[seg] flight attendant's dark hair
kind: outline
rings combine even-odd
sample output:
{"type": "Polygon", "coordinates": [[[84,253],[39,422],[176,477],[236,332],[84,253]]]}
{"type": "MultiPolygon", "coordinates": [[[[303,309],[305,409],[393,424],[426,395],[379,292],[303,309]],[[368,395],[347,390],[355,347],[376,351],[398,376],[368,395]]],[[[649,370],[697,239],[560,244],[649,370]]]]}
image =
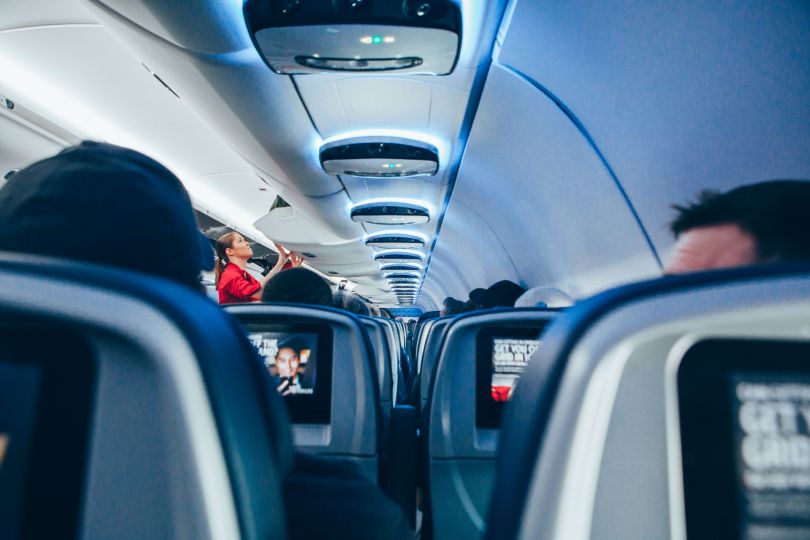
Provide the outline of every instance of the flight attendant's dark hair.
{"type": "Polygon", "coordinates": [[[237,233],[233,231],[222,235],[216,240],[215,247],[216,256],[217,258],[215,266],[215,283],[218,288],[221,275],[224,267],[228,264],[229,260],[226,254],[226,249],[233,247],[233,243],[237,233]]]}

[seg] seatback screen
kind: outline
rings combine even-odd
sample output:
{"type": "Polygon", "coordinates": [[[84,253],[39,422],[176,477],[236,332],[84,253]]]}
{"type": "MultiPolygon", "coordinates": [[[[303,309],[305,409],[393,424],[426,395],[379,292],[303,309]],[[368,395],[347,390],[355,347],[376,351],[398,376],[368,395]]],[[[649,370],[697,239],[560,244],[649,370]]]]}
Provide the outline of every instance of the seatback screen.
{"type": "Polygon", "coordinates": [[[734,415],[735,464],[738,488],[742,536],[746,538],[782,538],[786,529],[801,533],[801,537],[810,538],[810,408],[810,377],[788,377],[738,373],[732,375],[732,408],[734,415]]]}
{"type": "Polygon", "coordinates": [[[508,401],[520,376],[523,372],[530,358],[539,347],[540,343],[539,339],[528,339],[497,337],[492,337],[491,383],[490,387],[492,400],[499,402],[508,401]]]}
{"type": "Polygon", "coordinates": [[[678,391],[681,431],[687,535],[691,539],[726,537],[750,540],[810,538],[810,343],[718,339],[703,341],[693,346],[684,357],[678,372],[678,391]]]}
{"type": "Polygon", "coordinates": [[[537,351],[541,344],[539,337],[541,327],[486,328],[479,331],[476,342],[476,427],[494,429],[499,427],[504,405],[510,398],[521,376],[533,354],[537,351]]]}
{"type": "Polygon", "coordinates": [[[310,333],[288,334],[269,332],[256,332],[249,335],[250,340],[261,356],[266,367],[277,383],[277,390],[282,395],[313,395],[315,391],[318,356],[317,335],[310,333]]]}
{"type": "Polygon", "coordinates": [[[13,322],[7,317],[0,329],[0,431],[0,538],[72,538],[78,536],[84,486],[91,415],[93,406],[96,372],[96,350],[88,338],[78,331],[47,326],[38,321],[34,326],[26,326],[25,317],[13,322]]]}
{"type": "Polygon", "coordinates": [[[313,423],[322,424],[329,423],[331,416],[331,375],[332,365],[331,330],[326,326],[268,325],[248,323],[248,338],[258,352],[268,373],[272,376],[277,392],[285,398],[291,418],[294,423],[313,423]]]}
{"type": "Polygon", "coordinates": [[[11,538],[21,536],[21,524],[20,519],[25,493],[25,478],[36,416],[36,407],[41,379],[41,370],[38,366],[4,361],[0,360],[0,538],[11,538]]]}

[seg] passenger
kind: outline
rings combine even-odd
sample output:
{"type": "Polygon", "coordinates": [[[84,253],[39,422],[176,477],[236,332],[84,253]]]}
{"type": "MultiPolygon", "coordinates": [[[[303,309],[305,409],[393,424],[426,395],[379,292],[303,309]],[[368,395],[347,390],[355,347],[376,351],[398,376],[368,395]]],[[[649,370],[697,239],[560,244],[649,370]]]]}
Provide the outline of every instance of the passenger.
{"type": "Polygon", "coordinates": [[[680,273],[769,262],[810,261],[810,181],[788,180],[772,180],[739,187],[725,193],[702,192],[695,203],[685,206],[672,206],[679,213],[670,225],[676,241],[665,267],[665,273],[680,273]]]}
{"type": "Polygon", "coordinates": [[[573,305],[573,300],[568,294],[557,288],[551,287],[536,287],[528,290],[516,300],[514,307],[532,307],[563,308],[573,305]]]}
{"type": "MultiPolygon", "coordinates": [[[[159,163],[135,151],[103,143],[83,142],[56,155],[31,165],[12,178],[0,191],[0,250],[55,256],[123,268],[162,277],[204,293],[199,280],[200,270],[213,268],[213,251],[208,240],[198,231],[188,195],[177,177],[159,163]],[[142,223],[143,227],[132,227],[132,223],[142,223]],[[154,219],[144,221],[145,215],[154,219]]],[[[413,538],[413,533],[399,508],[352,466],[298,453],[292,471],[283,479],[289,537],[293,539],[320,538],[413,538]]],[[[285,422],[279,422],[278,429],[289,429],[285,422]]]]}
{"type": "Polygon", "coordinates": [[[468,300],[464,304],[464,308],[465,312],[473,311],[479,309],[483,309],[483,299],[487,289],[480,288],[476,288],[471,291],[468,296],[468,300]]]}
{"type": "Polygon", "coordinates": [[[459,300],[452,297],[446,297],[443,302],[443,307],[440,311],[442,316],[451,315],[455,315],[464,312],[464,308],[465,304],[459,300]]]}
{"type": "Polygon", "coordinates": [[[12,177],[0,192],[0,249],[74,259],[118,267],[164,277],[201,291],[200,270],[212,270],[214,260],[210,242],[198,230],[188,194],[176,176],[159,163],[135,151],[101,143],[84,142],[52,157],[36,162],[12,177]]]}
{"type": "Polygon", "coordinates": [[[497,282],[489,287],[484,294],[481,302],[482,308],[486,309],[496,307],[513,307],[516,301],[521,295],[525,293],[526,289],[519,285],[509,280],[503,280],[497,282]]]}
{"type": "MultiPolygon", "coordinates": [[[[287,259],[287,255],[282,245],[275,244],[278,254],[278,258],[274,267],[258,281],[246,271],[247,262],[254,255],[250,243],[238,232],[233,231],[223,235],[216,240],[215,247],[217,262],[215,270],[215,281],[218,292],[220,304],[228,304],[254,302],[261,299],[262,292],[268,281],[282,269],[287,259]]],[[[293,254],[294,260],[293,264],[302,262],[300,256],[293,254]]]]}
{"type": "Polygon", "coordinates": [[[368,305],[357,295],[349,291],[343,290],[339,290],[334,293],[333,304],[334,307],[340,309],[359,315],[370,316],[370,311],[368,305]]]}
{"type": "Polygon", "coordinates": [[[332,306],[332,290],[326,281],[315,273],[305,268],[294,268],[279,273],[272,277],[265,286],[261,299],[264,302],[278,302],[310,304],[324,306],[332,306]]]}

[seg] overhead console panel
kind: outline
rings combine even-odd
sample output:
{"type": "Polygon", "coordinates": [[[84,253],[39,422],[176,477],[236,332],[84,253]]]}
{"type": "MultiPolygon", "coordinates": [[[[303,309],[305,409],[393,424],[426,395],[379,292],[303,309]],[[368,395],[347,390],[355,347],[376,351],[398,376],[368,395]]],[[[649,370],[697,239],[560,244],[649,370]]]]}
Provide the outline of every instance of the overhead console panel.
{"type": "Polygon", "coordinates": [[[413,204],[395,202],[378,202],[358,204],[352,207],[351,212],[351,219],[356,222],[384,225],[402,225],[427,223],[430,218],[428,209],[422,206],[413,204]]]}
{"type": "Polygon", "coordinates": [[[460,42],[461,20],[458,6],[447,0],[253,0],[245,2],[245,18],[258,50],[275,73],[289,75],[324,72],[345,72],[378,74],[385,72],[438,75],[451,74],[457,60],[460,42]]]}
{"type": "Polygon", "coordinates": [[[439,166],[438,150],[427,143],[388,137],[377,137],[335,141],[320,148],[320,160],[323,168],[328,174],[366,177],[389,178],[432,175],[436,174],[439,166]]]}

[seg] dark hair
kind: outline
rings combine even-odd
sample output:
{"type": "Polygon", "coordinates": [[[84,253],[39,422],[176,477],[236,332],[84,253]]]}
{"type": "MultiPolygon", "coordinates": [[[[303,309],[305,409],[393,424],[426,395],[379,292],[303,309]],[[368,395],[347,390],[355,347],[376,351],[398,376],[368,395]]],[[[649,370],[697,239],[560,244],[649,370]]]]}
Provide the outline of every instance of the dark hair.
{"type": "Polygon", "coordinates": [[[353,313],[366,316],[370,315],[370,311],[366,303],[356,294],[343,290],[339,290],[334,295],[333,306],[353,313]]]}
{"type": "Polygon", "coordinates": [[[685,206],[672,205],[678,214],[669,226],[676,238],[686,231],[700,227],[727,224],[735,224],[752,236],[756,242],[758,259],[762,261],[769,260],[810,260],[810,182],[797,180],[773,180],[739,187],[725,193],[705,191],[700,194],[696,202],[685,206]]]}
{"type": "Polygon", "coordinates": [[[328,306],[332,306],[332,290],[325,280],[310,270],[299,267],[282,271],[270,279],[265,286],[261,298],[263,302],[282,302],[310,304],[328,306]]]}
{"type": "Polygon", "coordinates": [[[218,288],[223,268],[229,261],[226,252],[227,248],[233,248],[233,243],[238,232],[232,231],[222,235],[216,240],[215,245],[216,260],[215,265],[215,283],[218,288]]]}
{"type": "Polygon", "coordinates": [[[445,315],[454,315],[462,313],[465,311],[465,304],[459,300],[452,297],[448,297],[443,300],[444,311],[445,315]]]}

